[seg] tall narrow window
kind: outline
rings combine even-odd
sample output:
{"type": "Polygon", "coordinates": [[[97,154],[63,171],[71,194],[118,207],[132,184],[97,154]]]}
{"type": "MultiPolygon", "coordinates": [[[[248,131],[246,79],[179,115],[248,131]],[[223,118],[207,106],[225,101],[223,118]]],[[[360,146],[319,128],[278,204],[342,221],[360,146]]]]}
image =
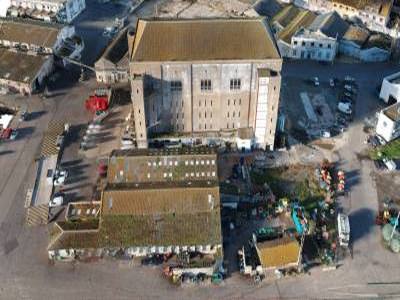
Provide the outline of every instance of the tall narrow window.
{"type": "Polygon", "coordinates": [[[177,91],[182,91],[182,82],[180,81],[171,81],[171,84],[170,89],[172,92],[177,91]]]}
{"type": "Polygon", "coordinates": [[[230,80],[230,90],[240,90],[241,86],[241,79],[235,78],[230,80]]]}
{"type": "Polygon", "coordinates": [[[211,91],[212,89],[212,84],[211,80],[207,79],[205,80],[201,80],[201,91],[211,91]]]}

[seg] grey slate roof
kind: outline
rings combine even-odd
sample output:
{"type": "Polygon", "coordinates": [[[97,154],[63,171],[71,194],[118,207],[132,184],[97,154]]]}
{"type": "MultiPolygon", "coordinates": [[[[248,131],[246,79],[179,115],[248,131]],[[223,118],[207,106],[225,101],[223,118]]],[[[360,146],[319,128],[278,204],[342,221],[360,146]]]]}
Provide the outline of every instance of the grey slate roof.
{"type": "Polygon", "coordinates": [[[308,28],[309,30],[314,31],[319,31],[329,37],[341,39],[348,29],[349,26],[346,21],[343,20],[337,12],[331,12],[329,13],[323,14],[316,17],[315,19],[308,28]]]}

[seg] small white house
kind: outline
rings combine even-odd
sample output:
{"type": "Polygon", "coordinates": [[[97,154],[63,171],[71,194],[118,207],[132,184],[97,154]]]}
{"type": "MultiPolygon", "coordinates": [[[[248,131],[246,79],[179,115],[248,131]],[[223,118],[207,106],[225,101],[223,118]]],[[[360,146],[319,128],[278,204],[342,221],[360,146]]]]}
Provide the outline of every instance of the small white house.
{"type": "Polygon", "coordinates": [[[397,138],[400,136],[400,101],[386,108],[379,112],[378,117],[378,121],[376,127],[376,133],[384,138],[388,142],[397,138]]]}
{"type": "Polygon", "coordinates": [[[317,16],[313,22],[306,28],[300,28],[294,35],[291,40],[292,54],[291,58],[305,59],[309,59],[321,61],[333,61],[338,51],[339,45],[339,41],[348,29],[348,24],[335,12],[317,16]]]}
{"type": "Polygon", "coordinates": [[[389,104],[393,104],[397,102],[400,102],[400,72],[393,74],[386,77],[383,80],[379,96],[383,101],[389,104]]]}

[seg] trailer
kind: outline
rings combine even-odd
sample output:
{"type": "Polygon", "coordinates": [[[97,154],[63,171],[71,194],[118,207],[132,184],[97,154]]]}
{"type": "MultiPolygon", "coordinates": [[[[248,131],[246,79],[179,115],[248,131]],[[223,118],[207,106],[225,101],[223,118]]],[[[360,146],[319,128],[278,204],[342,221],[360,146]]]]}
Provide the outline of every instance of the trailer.
{"type": "Polygon", "coordinates": [[[347,247],[349,246],[350,234],[350,228],[349,219],[347,215],[340,213],[339,213],[337,217],[338,237],[339,245],[343,247],[347,247]]]}

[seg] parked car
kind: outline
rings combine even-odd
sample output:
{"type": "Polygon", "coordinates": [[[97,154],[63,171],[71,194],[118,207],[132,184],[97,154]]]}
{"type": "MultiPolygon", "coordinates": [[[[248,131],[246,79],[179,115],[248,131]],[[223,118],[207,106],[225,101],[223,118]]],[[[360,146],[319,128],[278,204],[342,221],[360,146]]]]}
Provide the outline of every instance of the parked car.
{"type": "Polygon", "coordinates": [[[64,135],[59,135],[58,137],[57,135],[56,146],[58,150],[62,147],[62,146],[64,142],[64,135]]]}
{"type": "Polygon", "coordinates": [[[27,120],[28,116],[27,110],[26,112],[25,110],[21,112],[19,119],[20,122],[27,120]]]}
{"type": "Polygon", "coordinates": [[[326,130],[321,130],[321,137],[326,138],[330,138],[331,136],[331,135],[330,131],[326,130]]]}
{"type": "Polygon", "coordinates": [[[335,81],[332,77],[329,82],[329,83],[331,87],[335,87],[335,81]]]}
{"type": "Polygon", "coordinates": [[[386,167],[389,171],[392,171],[396,170],[397,166],[395,162],[392,160],[385,158],[382,159],[382,160],[386,167]]]}
{"type": "Polygon", "coordinates": [[[348,82],[355,82],[355,79],[352,77],[348,75],[347,75],[344,80],[348,82]]]}
{"type": "Polygon", "coordinates": [[[313,80],[314,86],[319,86],[320,85],[319,80],[319,78],[318,77],[314,77],[313,80]]]}
{"type": "Polygon", "coordinates": [[[54,184],[55,186],[59,186],[65,184],[65,182],[68,176],[68,171],[64,170],[56,170],[54,177],[54,184]]]}
{"type": "Polygon", "coordinates": [[[379,135],[377,134],[375,135],[377,140],[378,140],[380,145],[385,145],[387,143],[385,139],[379,135]]]}
{"type": "Polygon", "coordinates": [[[338,105],[338,110],[343,113],[349,115],[353,114],[352,113],[351,105],[348,103],[339,102],[338,105]]]}
{"type": "Polygon", "coordinates": [[[132,145],[134,144],[134,140],[132,138],[128,137],[122,137],[121,140],[122,145],[132,145]]]}
{"type": "Polygon", "coordinates": [[[11,139],[9,140],[15,140],[16,139],[18,135],[18,131],[15,129],[13,130],[12,131],[9,138],[11,139]]]}
{"type": "Polygon", "coordinates": [[[56,192],[58,193],[55,193],[49,203],[49,207],[58,207],[63,205],[64,201],[64,193],[60,192],[56,192]]]}
{"type": "Polygon", "coordinates": [[[368,142],[374,147],[376,147],[380,145],[379,141],[375,135],[372,135],[368,138],[368,142]]]}

